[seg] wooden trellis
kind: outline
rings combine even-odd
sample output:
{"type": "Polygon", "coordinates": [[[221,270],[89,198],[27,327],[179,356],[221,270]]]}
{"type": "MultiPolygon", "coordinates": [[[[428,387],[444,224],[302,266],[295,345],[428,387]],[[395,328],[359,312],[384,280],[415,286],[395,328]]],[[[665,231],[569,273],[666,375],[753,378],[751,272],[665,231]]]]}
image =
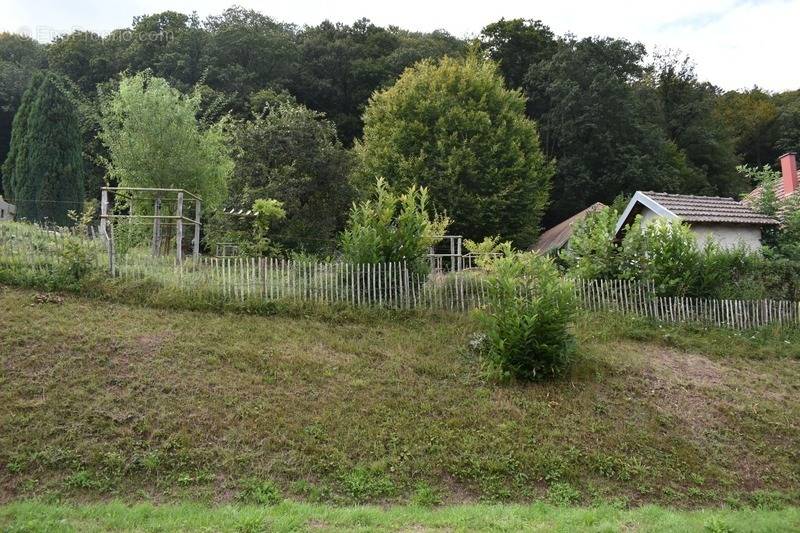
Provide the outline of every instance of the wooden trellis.
{"type": "Polygon", "coordinates": [[[107,222],[117,219],[122,219],[146,221],[151,220],[153,225],[153,233],[151,247],[154,256],[159,254],[163,224],[172,222],[175,226],[176,256],[177,261],[181,262],[184,258],[182,246],[184,234],[184,225],[188,224],[194,227],[194,236],[192,246],[192,256],[196,261],[199,257],[199,253],[202,203],[200,197],[184,189],[164,188],[110,187],[101,187],[101,198],[100,234],[106,241],[109,254],[109,267],[114,273],[114,249],[113,226],[107,222]],[[125,213],[114,213],[110,206],[109,198],[109,194],[122,194],[129,200],[153,202],[153,214],[134,213],[132,209],[125,213]],[[190,218],[185,215],[184,204],[187,199],[194,202],[194,218],[190,218]],[[175,208],[174,213],[164,213],[163,209],[165,202],[174,200],[175,208]]]}

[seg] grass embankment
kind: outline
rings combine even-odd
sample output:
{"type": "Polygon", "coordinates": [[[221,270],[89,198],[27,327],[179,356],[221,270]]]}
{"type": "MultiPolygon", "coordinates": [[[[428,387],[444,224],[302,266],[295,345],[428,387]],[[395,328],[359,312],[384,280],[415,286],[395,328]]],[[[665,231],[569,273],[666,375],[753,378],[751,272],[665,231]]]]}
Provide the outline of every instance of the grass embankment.
{"type": "Polygon", "coordinates": [[[529,506],[511,505],[461,505],[438,509],[430,509],[410,506],[385,508],[367,507],[344,508],[287,502],[272,507],[240,506],[225,506],[213,508],[190,504],[158,506],[147,504],[128,506],[118,503],[95,504],[82,506],[50,505],[32,502],[26,502],[0,507],[0,527],[10,532],[28,531],[159,531],[271,532],[292,531],[523,531],[571,532],[580,531],[598,532],[623,531],[652,532],[678,532],[701,531],[713,533],[740,531],[773,533],[795,531],[800,527],[800,509],[790,508],[776,511],[764,510],[730,510],[674,511],[652,506],[623,510],[606,506],[594,508],[568,508],[537,504],[529,506]]]}
{"type": "MultiPolygon", "coordinates": [[[[692,507],[722,504],[776,509],[800,502],[800,367],[798,335],[772,330],[751,337],[717,330],[667,329],[606,316],[582,318],[577,327],[581,358],[571,374],[558,382],[543,384],[498,384],[486,381],[479,364],[466,348],[475,327],[468,317],[405,317],[401,320],[339,321],[309,317],[270,317],[159,310],[0,287],[0,502],[26,498],[174,502],[185,499],[209,503],[274,503],[284,498],[341,504],[368,502],[460,503],[480,500],[525,501],[544,499],[557,504],[609,503],[621,507],[648,503],[692,507]]],[[[79,521],[81,512],[51,507],[51,511],[79,521]]],[[[24,503],[2,511],[25,513],[24,503]]]]}

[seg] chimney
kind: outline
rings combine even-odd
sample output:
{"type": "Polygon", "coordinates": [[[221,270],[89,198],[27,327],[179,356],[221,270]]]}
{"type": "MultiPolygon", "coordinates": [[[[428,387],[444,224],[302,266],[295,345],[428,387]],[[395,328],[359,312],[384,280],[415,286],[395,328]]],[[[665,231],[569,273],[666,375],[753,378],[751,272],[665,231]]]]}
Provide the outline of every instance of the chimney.
{"type": "Polygon", "coordinates": [[[798,186],[797,164],[795,152],[789,152],[779,157],[781,167],[784,196],[787,196],[797,190],[798,186]]]}

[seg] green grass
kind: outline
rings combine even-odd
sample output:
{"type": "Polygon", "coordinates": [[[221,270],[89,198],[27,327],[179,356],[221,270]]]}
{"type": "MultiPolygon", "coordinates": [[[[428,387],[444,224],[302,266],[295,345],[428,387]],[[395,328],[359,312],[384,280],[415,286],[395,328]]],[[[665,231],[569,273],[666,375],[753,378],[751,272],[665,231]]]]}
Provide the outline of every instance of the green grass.
{"type": "Polygon", "coordinates": [[[325,315],[263,316],[155,309],[0,287],[0,503],[31,497],[89,502],[98,499],[262,503],[283,499],[340,504],[424,502],[450,504],[481,501],[547,501],[557,504],[665,505],[695,508],[712,505],[777,509],[800,502],[800,366],[798,333],[778,329],[746,335],[726,331],[655,326],[610,315],[584,316],[576,326],[580,349],[580,362],[564,380],[541,384],[500,384],[487,380],[478,359],[466,348],[476,327],[470,317],[397,315],[366,320],[325,315]]]}
{"type": "Polygon", "coordinates": [[[217,532],[348,531],[490,531],[604,532],[623,531],[652,532],[685,532],[700,531],[708,533],[796,531],[800,526],[800,510],[792,508],[777,511],[761,510],[721,510],[679,511],[650,506],[627,510],[606,506],[591,508],[555,507],[543,504],[528,505],[461,505],[438,509],[409,506],[384,508],[370,507],[336,507],[285,502],[271,507],[233,506],[209,507],[189,504],[156,506],[149,504],[130,506],[117,502],[79,506],[21,502],[0,507],[0,529],[10,532],[59,531],[213,531],[217,532]]]}

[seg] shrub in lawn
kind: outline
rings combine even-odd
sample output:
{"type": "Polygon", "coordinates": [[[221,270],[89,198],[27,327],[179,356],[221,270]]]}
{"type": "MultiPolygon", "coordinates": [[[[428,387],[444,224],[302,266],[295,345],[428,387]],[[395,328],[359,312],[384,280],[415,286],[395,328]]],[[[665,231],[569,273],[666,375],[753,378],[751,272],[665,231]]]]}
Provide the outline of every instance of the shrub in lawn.
{"type": "Polygon", "coordinates": [[[505,376],[531,380],[546,379],[558,375],[568,367],[573,358],[575,343],[574,337],[569,328],[577,307],[572,283],[561,276],[551,260],[531,253],[514,253],[493,262],[487,281],[488,291],[488,307],[479,314],[485,329],[486,337],[483,348],[483,355],[491,367],[505,376]]]}

